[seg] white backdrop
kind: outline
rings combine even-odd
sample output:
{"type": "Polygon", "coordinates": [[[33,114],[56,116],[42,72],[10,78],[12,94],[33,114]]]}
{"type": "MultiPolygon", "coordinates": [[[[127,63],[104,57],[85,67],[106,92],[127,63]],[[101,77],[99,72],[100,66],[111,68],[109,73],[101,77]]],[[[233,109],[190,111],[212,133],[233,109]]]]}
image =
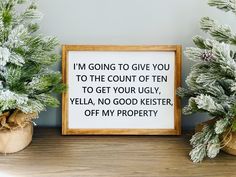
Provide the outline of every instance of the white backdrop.
{"type": "Polygon", "coordinates": [[[174,94],[175,52],[97,52],[75,51],[70,51],[68,55],[68,81],[69,85],[68,94],[69,92],[68,105],[69,111],[68,116],[69,128],[144,128],[142,129],[152,128],[174,129],[174,94]],[[115,66],[115,70],[107,69],[96,70],[92,67],[95,63],[99,66],[103,64],[109,65],[113,64],[115,66]],[[115,76],[136,76],[130,81],[124,82],[111,79],[115,76]],[[117,101],[121,98],[135,100],[134,104],[128,105],[117,105],[117,101]],[[118,93],[113,89],[119,87],[128,88],[132,87],[134,88],[132,93],[118,93]],[[150,93],[142,93],[138,91],[138,88],[146,88],[146,87],[159,89],[150,93]],[[146,101],[141,102],[141,99],[145,100],[160,99],[165,101],[156,105],[145,102],[146,101]],[[112,102],[108,105],[103,105],[96,102],[102,98],[109,98],[112,102]],[[100,110],[98,115],[85,116],[85,110],[100,110]],[[104,82],[91,80],[90,75],[94,75],[99,76],[104,75],[104,82]],[[102,110],[114,110],[114,116],[102,116],[102,110]],[[105,90],[105,93],[96,93],[96,87],[110,87],[109,91],[105,90]],[[167,70],[160,68],[160,70],[152,65],[158,66],[159,64],[169,66],[167,70]],[[162,76],[168,80],[156,80],[151,76],[162,76]],[[144,66],[145,65],[150,65],[146,69],[136,68],[137,64],[144,66]],[[78,63],[85,64],[83,69],[73,66],[78,63]],[[83,87],[92,87],[93,91],[88,92],[84,91],[83,87]],[[128,69],[120,69],[119,64],[124,64],[130,68],[128,69]],[[137,114],[133,115],[134,110],[140,110],[142,115],[137,114]],[[146,74],[148,77],[147,82],[139,79],[140,78],[146,78],[146,74]],[[82,74],[83,75],[87,76],[86,81],[81,79],[82,74]],[[171,104],[166,103],[166,98],[171,100],[171,104]],[[143,110],[147,110],[147,114],[143,117],[143,110]],[[76,99],[83,101],[75,104],[76,99]],[[94,104],[88,104],[90,98],[94,104]],[[128,110],[130,112],[129,116],[126,115],[128,110]],[[79,80],[78,79],[77,75],[80,75],[79,80]]]}

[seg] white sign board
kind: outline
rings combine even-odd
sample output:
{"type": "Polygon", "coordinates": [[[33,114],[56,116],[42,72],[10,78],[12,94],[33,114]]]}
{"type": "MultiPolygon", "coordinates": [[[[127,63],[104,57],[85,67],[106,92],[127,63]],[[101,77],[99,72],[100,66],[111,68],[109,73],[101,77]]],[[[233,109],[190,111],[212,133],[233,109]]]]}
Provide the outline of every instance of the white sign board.
{"type": "Polygon", "coordinates": [[[169,50],[159,50],[161,46],[152,46],[157,50],[149,50],[148,46],[140,48],[144,50],[126,50],[136,46],[120,46],[111,48],[110,46],[92,46],[93,50],[89,50],[91,46],[64,46],[63,70],[64,80],[68,87],[67,93],[63,97],[63,133],[66,134],[179,134],[179,105],[175,92],[179,79],[179,75],[177,71],[181,66],[177,66],[181,57],[176,57],[178,46],[171,46],[169,50]]]}

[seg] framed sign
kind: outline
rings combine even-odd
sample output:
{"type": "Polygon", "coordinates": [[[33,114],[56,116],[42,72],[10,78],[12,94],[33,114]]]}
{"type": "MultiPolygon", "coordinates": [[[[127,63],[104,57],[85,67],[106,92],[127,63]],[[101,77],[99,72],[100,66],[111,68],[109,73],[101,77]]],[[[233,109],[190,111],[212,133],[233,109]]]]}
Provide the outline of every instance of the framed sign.
{"type": "Polygon", "coordinates": [[[176,89],[180,86],[181,80],[181,46],[176,45],[156,46],[122,46],[64,45],[62,50],[63,54],[62,67],[63,81],[68,87],[67,92],[63,93],[62,102],[62,135],[80,135],[84,134],[97,135],[178,135],[181,133],[181,116],[180,101],[176,95],[176,89]]]}

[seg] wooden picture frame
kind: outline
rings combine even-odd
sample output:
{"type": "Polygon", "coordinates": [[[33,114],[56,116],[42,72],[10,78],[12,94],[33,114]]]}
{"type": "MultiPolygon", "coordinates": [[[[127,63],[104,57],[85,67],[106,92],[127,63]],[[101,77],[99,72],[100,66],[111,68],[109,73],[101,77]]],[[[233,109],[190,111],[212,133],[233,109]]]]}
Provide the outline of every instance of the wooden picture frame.
{"type": "Polygon", "coordinates": [[[63,82],[69,86],[68,84],[68,80],[70,76],[68,74],[68,67],[69,63],[68,59],[68,55],[70,51],[76,51],[80,52],[85,51],[94,52],[92,51],[113,52],[174,52],[175,56],[174,67],[174,90],[173,88],[174,94],[174,127],[170,129],[170,128],[166,129],[146,128],[145,129],[139,128],[83,128],[69,128],[68,105],[69,95],[67,91],[62,94],[62,134],[65,135],[181,135],[181,110],[180,99],[175,95],[176,90],[181,84],[181,73],[182,51],[182,47],[179,45],[161,45],[139,46],[127,46],[105,45],[62,45],[62,70],[63,82]]]}

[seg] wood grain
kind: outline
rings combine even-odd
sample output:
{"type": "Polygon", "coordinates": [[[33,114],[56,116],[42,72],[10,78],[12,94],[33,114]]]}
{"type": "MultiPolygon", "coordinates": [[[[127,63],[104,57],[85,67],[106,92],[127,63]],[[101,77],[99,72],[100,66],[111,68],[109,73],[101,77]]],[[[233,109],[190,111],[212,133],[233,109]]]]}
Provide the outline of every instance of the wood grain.
{"type": "MultiPolygon", "coordinates": [[[[92,129],[88,128],[82,129],[72,129],[68,127],[68,92],[64,92],[62,95],[62,134],[65,135],[124,135],[181,135],[181,110],[180,99],[175,94],[174,99],[175,106],[174,111],[174,129],[92,129]]],[[[181,76],[182,54],[182,47],[179,45],[139,45],[141,46],[136,45],[132,46],[112,45],[62,45],[62,67],[63,83],[68,84],[68,52],[71,51],[134,51],[138,52],[145,51],[171,51],[175,52],[175,74],[174,94],[177,89],[181,84],[181,76]]]]}
{"type": "Polygon", "coordinates": [[[195,164],[190,161],[188,154],[191,148],[188,143],[189,137],[185,135],[181,136],[61,136],[60,129],[56,129],[41,128],[35,130],[33,141],[27,149],[15,154],[1,155],[0,160],[0,177],[9,177],[235,177],[236,173],[235,169],[236,163],[236,157],[222,153],[213,160],[206,159],[203,163],[195,164]]]}
{"type": "MultiPolygon", "coordinates": [[[[68,92],[66,91],[64,92],[62,92],[62,134],[67,134],[68,120],[68,92]]],[[[62,80],[64,84],[66,84],[67,87],[68,85],[68,76],[67,72],[68,70],[67,59],[67,55],[68,51],[66,46],[62,46],[62,80]]]]}

